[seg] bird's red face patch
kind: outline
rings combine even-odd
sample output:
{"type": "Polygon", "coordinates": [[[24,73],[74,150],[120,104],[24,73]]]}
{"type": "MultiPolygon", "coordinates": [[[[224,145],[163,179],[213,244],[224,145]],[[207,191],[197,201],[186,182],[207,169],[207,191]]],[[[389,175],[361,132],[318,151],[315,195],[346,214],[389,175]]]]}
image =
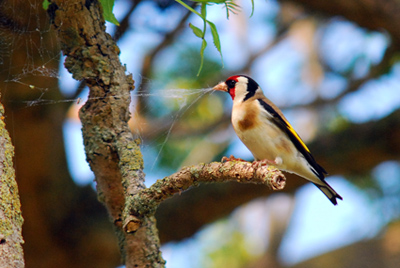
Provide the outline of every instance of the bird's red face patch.
{"type": "Polygon", "coordinates": [[[235,97],[235,88],[236,84],[238,81],[238,75],[236,75],[228,78],[225,83],[226,84],[228,88],[228,91],[233,101],[235,97]]]}

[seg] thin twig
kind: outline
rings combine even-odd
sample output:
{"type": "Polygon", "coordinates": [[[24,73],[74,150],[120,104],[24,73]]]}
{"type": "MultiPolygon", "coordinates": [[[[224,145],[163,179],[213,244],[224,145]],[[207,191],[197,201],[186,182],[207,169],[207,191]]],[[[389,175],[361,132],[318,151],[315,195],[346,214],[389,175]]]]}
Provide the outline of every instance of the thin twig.
{"type": "Polygon", "coordinates": [[[127,13],[124,17],[120,22],[120,26],[118,27],[117,28],[114,34],[113,39],[117,42],[126,32],[129,28],[129,22],[131,14],[136,10],[136,8],[141,1],[142,0],[135,0],[137,1],[132,1],[133,3],[131,7],[127,13]]]}

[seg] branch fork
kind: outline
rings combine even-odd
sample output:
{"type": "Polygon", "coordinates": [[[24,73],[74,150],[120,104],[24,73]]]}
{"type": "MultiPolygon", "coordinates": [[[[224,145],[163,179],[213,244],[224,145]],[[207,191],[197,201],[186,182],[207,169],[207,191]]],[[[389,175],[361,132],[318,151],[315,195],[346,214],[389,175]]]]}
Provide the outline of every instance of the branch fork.
{"type": "Polygon", "coordinates": [[[201,183],[236,181],[240,183],[250,183],[264,185],[268,186],[271,190],[282,190],[286,184],[286,178],[280,170],[273,166],[269,165],[257,166],[249,162],[237,161],[223,162],[225,163],[215,162],[207,164],[202,163],[194,166],[184,167],[179,171],[169,176],[159,180],[148,188],[139,191],[138,193],[127,198],[125,209],[123,215],[123,230],[128,233],[133,233],[140,228],[142,220],[145,216],[154,215],[160,203],[176,194],[188,189],[193,186],[197,186],[201,183]]]}

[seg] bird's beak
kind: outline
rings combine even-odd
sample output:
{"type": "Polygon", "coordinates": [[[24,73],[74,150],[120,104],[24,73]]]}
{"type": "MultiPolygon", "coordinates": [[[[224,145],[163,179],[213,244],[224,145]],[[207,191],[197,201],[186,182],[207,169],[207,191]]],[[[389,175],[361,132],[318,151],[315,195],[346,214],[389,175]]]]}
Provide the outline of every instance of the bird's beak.
{"type": "Polygon", "coordinates": [[[224,91],[224,92],[228,92],[228,88],[225,82],[222,82],[218,84],[214,87],[213,86],[213,90],[224,91]]]}

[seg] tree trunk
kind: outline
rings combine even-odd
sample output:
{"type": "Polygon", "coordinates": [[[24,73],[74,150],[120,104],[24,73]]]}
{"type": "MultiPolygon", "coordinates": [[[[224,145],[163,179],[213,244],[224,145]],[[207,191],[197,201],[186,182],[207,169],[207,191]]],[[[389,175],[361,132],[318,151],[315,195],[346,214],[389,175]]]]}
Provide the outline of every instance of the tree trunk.
{"type": "Polygon", "coordinates": [[[5,129],[4,116],[4,107],[0,102],[0,266],[2,267],[19,268],[24,267],[24,259],[22,247],[23,240],[21,231],[23,220],[21,213],[21,206],[18,193],[18,188],[15,179],[15,172],[13,165],[14,147],[12,146],[10,137],[7,130],[5,129]]]}

